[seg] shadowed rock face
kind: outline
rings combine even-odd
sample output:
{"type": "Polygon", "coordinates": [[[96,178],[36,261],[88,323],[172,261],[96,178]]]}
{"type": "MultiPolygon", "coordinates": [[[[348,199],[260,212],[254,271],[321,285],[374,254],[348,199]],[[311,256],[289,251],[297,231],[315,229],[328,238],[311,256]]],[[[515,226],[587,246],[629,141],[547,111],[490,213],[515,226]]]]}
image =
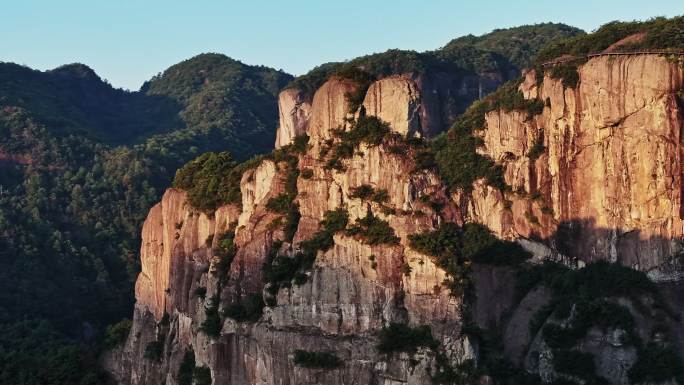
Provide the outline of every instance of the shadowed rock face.
{"type": "MultiPolygon", "coordinates": [[[[655,55],[607,60],[594,58],[581,68],[578,89],[564,89],[560,81],[547,77],[537,86],[531,73],[521,87],[525,95],[551,101],[542,114],[528,120],[525,112],[492,112],[487,115],[487,125],[480,133],[485,145],[479,150],[503,165],[507,183],[526,194],[504,196],[481,181],[475,183],[472,193],[450,192],[432,171],[416,171],[411,154],[392,151],[388,142],[372,148],[362,143],[339,171],[328,169],[322,151],[337,129],[348,130],[352,116],[345,94],[356,90],[356,84],[335,77],[322,85],[309,103],[294,89],[280,95],[280,127],[275,147],[282,147],[304,132],[310,136],[309,150],[297,156],[297,203],[301,217],[293,240],[285,239],[281,227],[272,225],[280,215],[266,209],[267,201],[285,191],[287,166],[267,160],[244,173],[240,183],[242,198],[240,205],[227,205],[208,215],[191,208],[183,191],[170,189],[150,212],[143,228],[142,271],[138,277],[133,328],[124,346],[107,353],[103,362],[121,384],[177,383],[178,368],[186,350],[193,349],[198,366],[209,366],[215,384],[334,384],[432,384],[428,369],[435,371],[435,354],[421,349],[412,358],[405,354],[383,355],[376,350],[378,330],[392,322],[429,325],[452,365],[479,357],[476,343],[461,332],[463,301],[450,295],[443,283],[447,275],[428,257],[408,248],[408,235],[435,229],[442,223],[474,221],[486,224],[500,237],[517,240],[539,258],[555,258],[571,264],[601,259],[616,260],[665,280],[675,280],[681,270],[668,258],[678,252],[682,229],[680,213],[682,115],[676,94],[682,87],[682,69],[655,55]],[[219,311],[264,289],[262,266],[278,245],[282,254],[290,254],[318,231],[325,212],[345,206],[351,223],[370,212],[388,223],[400,240],[395,244],[368,245],[361,238],[336,233],[332,248],[319,253],[305,283],[281,288],[258,322],[238,322],[223,316],[220,336],[213,339],[200,330],[212,297],[220,291],[219,311]],[[334,352],[344,364],[335,370],[306,369],[293,363],[294,349],[334,352]],[[223,233],[233,231],[237,252],[222,286],[215,272],[215,249],[223,233]],[[364,185],[388,192],[383,203],[353,197],[354,188],[364,185]],[[160,361],[144,358],[145,347],[154,340],[162,341],[163,351],[160,361]],[[532,162],[526,154],[543,137],[544,152],[532,162]],[[206,288],[206,299],[195,294],[197,288],[206,288]],[[510,209],[505,208],[504,198],[513,201],[510,209]],[[169,324],[159,324],[167,312],[169,324]],[[432,205],[420,198],[429,195],[432,205]]],[[[529,346],[543,352],[538,336],[527,330],[530,319],[551,297],[542,287],[532,291],[520,301],[514,298],[515,273],[507,267],[473,266],[475,295],[471,317],[481,327],[501,329],[506,358],[535,372],[545,374],[543,362],[531,362],[529,346]]],[[[363,102],[366,113],[388,122],[393,132],[430,137],[441,130],[432,93],[425,94],[427,80],[396,76],[371,83],[363,102]]],[[[634,352],[612,346],[608,335],[589,335],[585,346],[601,359],[600,370],[614,384],[625,384],[624,363],[634,361],[634,352]]]]}

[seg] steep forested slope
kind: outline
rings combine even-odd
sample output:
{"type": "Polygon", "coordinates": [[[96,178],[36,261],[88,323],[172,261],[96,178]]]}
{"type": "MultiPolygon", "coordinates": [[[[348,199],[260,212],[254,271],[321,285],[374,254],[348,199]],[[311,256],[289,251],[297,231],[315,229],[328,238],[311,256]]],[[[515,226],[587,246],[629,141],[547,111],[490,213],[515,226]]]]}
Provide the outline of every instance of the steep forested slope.
{"type": "Polygon", "coordinates": [[[10,63],[0,63],[0,320],[3,338],[0,348],[0,370],[7,384],[23,377],[24,383],[72,383],[88,369],[81,368],[61,377],[57,368],[88,363],[86,353],[65,343],[72,339],[88,341],[102,333],[104,326],[127,315],[132,303],[132,283],[138,270],[139,229],[146,212],[170,181],[177,167],[203,151],[229,149],[241,160],[272,147],[277,117],[276,95],[291,78],[288,74],[263,67],[251,67],[221,55],[210,54],[198,56],[173,67],[146,83],[140,92],[129,92],[112,88],[85,65],[73,64],[43,73],[10,63]],[[50,370],[36,371],[31,369],[57,359],[50,370]]]}
{"type": "Polygon", "coordinates": [[[524,68],[529,65],[533,57],[548,44],[584,34],[580,29],[562,24],[545,23],[504,29],[498,29],[480,36],[469,35],[453,39],[443,47],[433,51],[420,52],[401,50],[393,50],[364,56],[342,63],[336,62],[323,64],[293,81],[289,87],[302,89],[312,94],[332,74],[348,71],[352,67],[361,68],[370,75],[379,78],[395,74],[423,74],[427,72],[452,72],[462,76],[475,74],[498,73],[504,80],[515,77],[524,68]]]}

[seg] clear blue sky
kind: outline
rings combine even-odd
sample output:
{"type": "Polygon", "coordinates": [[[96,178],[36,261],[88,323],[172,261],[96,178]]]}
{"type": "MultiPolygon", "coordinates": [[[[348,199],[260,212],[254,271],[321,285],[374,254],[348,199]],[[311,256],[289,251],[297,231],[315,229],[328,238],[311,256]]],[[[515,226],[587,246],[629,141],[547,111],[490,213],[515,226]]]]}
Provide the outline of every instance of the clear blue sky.
{"type": "Polygon", "coordinates": [[[453,38],[470,33],[478,35],[497,28],[549,21],[566,23],[589,31],[608,21],[644,19],[654,16],[672,16],[684,13],[684,0],[574,0],[570,1],[480,0],[461,1],[433,0],[412,1],[402,0],[270,0],[229,1],[209,0],[0,0],[0,61],[11,61],[43,70],[67,63],[82,62],[92,67],[99,75],[118,87],[138,89],[143,81],[173,64],[202,52],[220,52],[249,64],[262,64],[281,69],[293,74],[302,74],[320,63],[345,60],[361,55],[395,48],[425,50],[438,48],[453,38]]]}

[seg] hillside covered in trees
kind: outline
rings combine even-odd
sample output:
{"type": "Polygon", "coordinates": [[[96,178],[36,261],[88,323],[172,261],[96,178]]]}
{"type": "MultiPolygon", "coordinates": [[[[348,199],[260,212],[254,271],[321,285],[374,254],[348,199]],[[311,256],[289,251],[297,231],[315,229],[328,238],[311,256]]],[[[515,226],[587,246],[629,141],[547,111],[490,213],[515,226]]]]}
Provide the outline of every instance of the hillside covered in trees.
{"type": "Polygon", "coordinates": [[[97,375],[83,377],[83,373],[94,370],[88,351],[72,345],[71,341],[87,342],[99,340],[105,326],[122,318],[129,313],[133,302],[132,287],[139,268],[140,227],[149,207],[158,200],[179,166],[205,151],[228,150],[241,160],[272,148],[277,119],[277,94],[292,76],[264,67],[251,67],[219,54],[204,54],[175,65],[146,83],[139,92],[129,92],[112,88],[85,65],[74,64],[43,72],[9,63],[0,63],[0,323],[0,370],[2,383],[74,383],[96,381],[97,375]],[[33,370],[47,365],[46,370],[33,370]]]}
{"type": "Polygon", "coordinates": [[[529,66],[536,54],[549,43],[563,41],[569,38],[584,35],[583,30],[563,24],[551,23],[544,23],[503,29],[498,29],[480,36],[469,35],[453,39],[440,49],[422,52],[395,49],[356,58],[346,62],[334,62],[322,64],[306,74],[295,79],[287,87],[298,88],[311,93],[320,87],[329,76],[336,73],[343,73],[352,68],[359,68],[371,75],[379,78],[395,74],[415,73],[417,74],[441,71],[481,74],[491,72],[496,72],[504,74],[513,73],[511,77],[515,77],[523,69],[529,66]]]}

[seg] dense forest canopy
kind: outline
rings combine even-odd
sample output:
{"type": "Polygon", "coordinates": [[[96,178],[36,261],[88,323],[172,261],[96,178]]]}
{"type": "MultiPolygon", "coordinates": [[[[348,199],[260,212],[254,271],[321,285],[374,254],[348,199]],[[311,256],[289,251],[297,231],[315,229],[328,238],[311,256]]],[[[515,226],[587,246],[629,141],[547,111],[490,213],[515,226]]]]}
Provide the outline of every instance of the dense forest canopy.
{"type": "Polygon", "coordinates": [[[359,68],[373,76],[379,78],[395,74],[435,72],[440,71],[470,73],[482,73],[494,71],[506,72],[511,71],[518,72],[529,65],[538,51],[551,42],[585,34],[580,29],[562,24],[550,23],[544,23],[498,30],[479,36],[470,35],[454,39],[441,48],[433,51],[419,52],[395,49],[356,58],[347,62],[327,63],[317,67],[292,81],[288,87],[301,89],[311,95],[327,78],[336,73],[343,72],[351,67],[359,68]]]}
{"type": "Polygon", "coordinates": [[[565,55],[576,56],[581,56],[606,50],[613,52],[626,52],[642,50],[668,50],[680,52],[684,50],[684,16],[669,18],[659,17],[644,21],[635,21],[629,22],[613,21],[602,26],[590,34],[563,39],[549,45],[540,51],[536,59],[537,63],[555,59],[565,55]]]}
{"type": "Polygon", "coordinates": [[[3,335],[0,345],[0,372],[10,377],[0,378],[0,382],[33,384],[54,383],[100,383],[91,352],[79,344],[99,340],[106,325],[129,315],[133,299],[133,282],[139,270],[140,227],[148,211],[171,181],[178,167],[205,151],[228,150],[241,160],[272,149],[277,121],[277,93],[292,77],[282,72],[264,67],[251,67],[219,54],[205,54],[190,59],[170,68],[145,84],[139,92],[128,92],[111,87],[84,64],[72,64],[43,72],[10,63],[0,63],[0,330],[3,335]],[[33,371],[39,365],[52,365],[51,370],[33,371]]]}

